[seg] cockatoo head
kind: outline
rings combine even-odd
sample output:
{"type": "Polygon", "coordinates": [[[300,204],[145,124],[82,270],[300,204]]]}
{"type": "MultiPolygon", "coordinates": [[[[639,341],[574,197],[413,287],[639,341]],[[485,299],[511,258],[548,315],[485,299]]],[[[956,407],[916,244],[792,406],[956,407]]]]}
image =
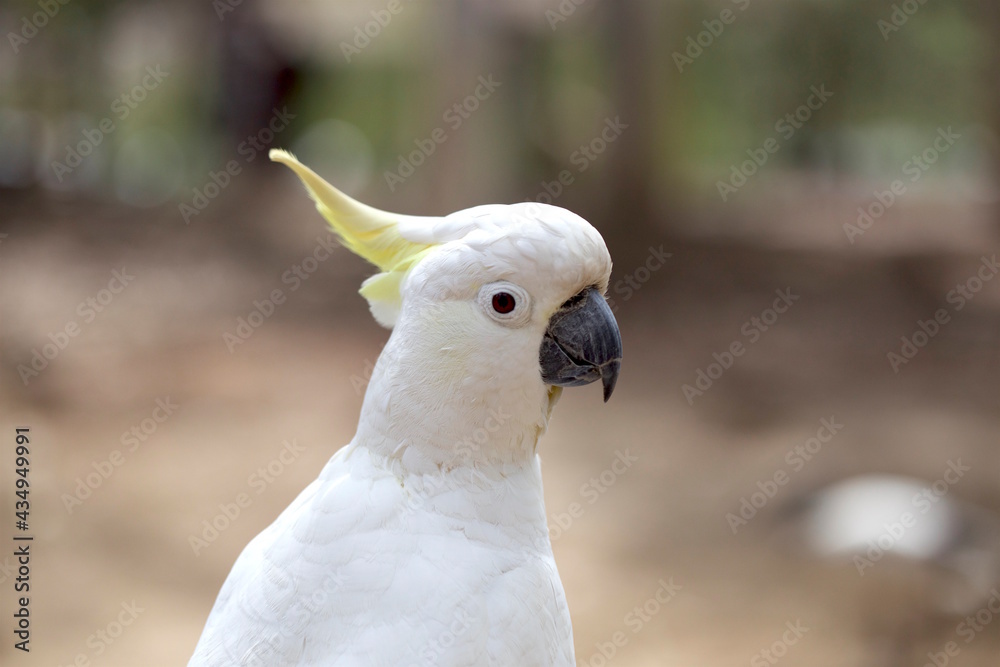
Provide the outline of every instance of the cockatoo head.
{"type": "MultiPolygon", "coordinates": [[[[410,422],[427,422],[419,411],[436,413],[429,427],[457,420],[460,414],[493,409],[493,423],[509,418],[495,429],[503,436],[533,440],[542,431],[560,387],[581,385],[602,380],[605,401],[610,397],[618,376],[623,349],[617,324],[605,297],[611,270],[611,258],[600,234],[586,220],[560,207],[531,203],[477,206],[442,217],[415,217],[382,212],[348,198],[284,151],[271,151],[271,158],[292,168],[305,184],[319,209],[348,247],[381,269],[360,288],[378,322],[395,330],[375,369],[366,403],[376,382],[383,393],[407,394],[391,405],[394,416],[413,408],[410,422]]],[[[450,433],[443,438],[460,438],[461,433],[450,433]]]]}
{"type": "Polygon", "coordinates": [[[512,377],[511,387],[529,385],[530,376],[546,385],[575,386],[602,379],[606,401],[614,389],[621,360],[621,343],[617,323],[603,295],[611,272],[611,259],[602,238],[593,227],[577,215],[555,206],[523,203],[510,205],[485,205],[457,212],[441,219],[429,238],[440,241],[412,268],[401,285],[401,319],[413,318],[439,322],[450,339],[437,341],[454,356],[476,361],[489,377],[512,377]]]}

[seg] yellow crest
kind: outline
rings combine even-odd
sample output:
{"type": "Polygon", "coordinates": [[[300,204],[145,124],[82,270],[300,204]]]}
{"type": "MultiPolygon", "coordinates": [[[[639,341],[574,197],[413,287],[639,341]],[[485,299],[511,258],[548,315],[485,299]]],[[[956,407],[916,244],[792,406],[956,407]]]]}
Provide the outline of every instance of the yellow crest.
{"type": "Polygon", "coordinates": [[[271,160],[285,165],[292,169],[305,185],[318,210],[329,223],[346,247],[379,268],[381,272],[369,278],[363,284],[359,292],[369,303],[373,315],[380,324],[390,328],[394,325],[401,305],[400,284],[407,273],[433,245],[408,241],[399,233],[399,222],[404,218],[412,220],[414,216],[405,216],[383,211],[354,200],[334,187],[296,159],[290,152],[274,148],[269,154],[271,160]]]}

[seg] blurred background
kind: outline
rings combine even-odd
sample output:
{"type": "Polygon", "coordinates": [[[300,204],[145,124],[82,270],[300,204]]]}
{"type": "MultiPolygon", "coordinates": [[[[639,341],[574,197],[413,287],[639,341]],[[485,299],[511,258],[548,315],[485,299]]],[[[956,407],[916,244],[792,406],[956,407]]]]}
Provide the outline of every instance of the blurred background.
{"type": "Polygon", "coordinates": [[[188,1],[5,0],[0,7],[0,421],[3,427],[2,664],[174,665],[186,663],[224,577],[244,545],[279,513],[353,434],[368,374],[388,334],[374,323],[356,289],[372,268],[338,247],[291,173],[266,161],[268,147],[286,147],[347,193],[383,209],[415,214],[441,214],[485,202],[544,201],[581,213],[604,234],[616,263],[610,291],[627,352],[617,392],[604,407],[596,387],[566,391],[542,448],[550,531],[574,622],[579,665],[997,665],[1000,643],[1000,401],[1000,326],[998,140],[1000,117],[1000,10],[996,3],[930,0],[554,0],[188,1]],[[15,426],[32,429],[31,654],[12,649],[15,426]]]}

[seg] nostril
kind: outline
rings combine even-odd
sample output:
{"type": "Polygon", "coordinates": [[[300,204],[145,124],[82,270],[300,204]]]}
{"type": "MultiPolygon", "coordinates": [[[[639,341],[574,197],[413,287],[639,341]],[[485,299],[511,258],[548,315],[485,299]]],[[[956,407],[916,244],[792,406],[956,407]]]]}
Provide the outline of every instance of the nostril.
{"type": "Polygon", "coordinates": [[[590,287],[588,287],[578,293],[563,303],[560,307],[561,310],[567,309],[572,307],[576,305],[585,300],[588,290],[593,289],[590,287]]]}

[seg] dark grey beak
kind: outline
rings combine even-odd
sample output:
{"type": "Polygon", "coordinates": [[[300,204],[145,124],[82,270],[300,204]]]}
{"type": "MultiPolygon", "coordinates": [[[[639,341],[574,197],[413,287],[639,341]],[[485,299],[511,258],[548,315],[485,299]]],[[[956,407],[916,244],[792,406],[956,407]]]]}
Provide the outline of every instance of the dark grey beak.
{"type": "Polygon", "coordinates": [[[540,363],[543,382],[550,385],[563,386],[580,386],[602,380],[605,403],[610,398],[618,377],[622,355],[622,345],[618,326],[612,311],[605,298],[594,288],[587,288],[571,299],[551,317],[540,350],[540,363]]]}

